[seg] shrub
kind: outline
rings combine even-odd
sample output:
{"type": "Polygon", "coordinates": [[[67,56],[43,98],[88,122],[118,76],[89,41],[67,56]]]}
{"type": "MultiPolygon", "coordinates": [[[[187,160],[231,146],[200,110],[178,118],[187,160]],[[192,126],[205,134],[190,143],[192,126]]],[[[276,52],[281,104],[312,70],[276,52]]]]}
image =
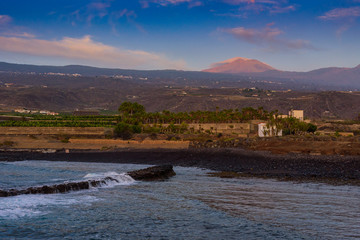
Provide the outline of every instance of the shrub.
{"type": "Polygon", "coordinates": [[[155,140],[157,139],[157,133],[153,132],[155,133],[151,133],[150,135],[150,139],[155,140]]]}
{"type": "Polygon", "coordinates": [[[141,133],[142,131],[142,130],[141,126],[137,125],[132,125],[131,128],[132,128],[132,132],[135,133],[141,133]]]}
{"type": "Polygon", "coordinates": [[[317,126],[313,124],[309,123],[308,126],[307,132],[311,133],[315,133],[317,129],[317,126]]]}
{"type": "Polygon", "coordinates": [[[123,122],[121,122],[115,127],[114,131],[114,135],[115,137],[119,137],[125,140],[131,139],[131,138],[133,135],[133,130],[132,126],[123,122]]]}

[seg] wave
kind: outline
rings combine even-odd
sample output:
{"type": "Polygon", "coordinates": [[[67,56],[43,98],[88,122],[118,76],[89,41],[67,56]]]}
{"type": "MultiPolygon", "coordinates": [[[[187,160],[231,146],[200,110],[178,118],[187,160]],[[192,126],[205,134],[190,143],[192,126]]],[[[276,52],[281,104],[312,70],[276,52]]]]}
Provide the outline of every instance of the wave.
{"type": "Polygon", "coordinates": [[[46,194],[67,193],[65,192],[84,190],[99,187],[112,187],[120,185],[127,185],[131,184],[136,181],[131,177],[125,173],[119,174],[115,172],[107,172],[102,174],[96,173],[90,173],[85,176],[85,180],[81,181],[65,182],[60,184],[48,185],[34,187],[30,187],[26,189],[20,189],[0,190],[0,197],[8,197],[20,195],[37,194],[46,194]]]}
{"type": "Polygon", "coordinates": [[[126,173],[106,172],[104,173],[89,173],[84,176],[84,180],[85,179],[89,181],[100,181],[105,180],[105,182],[104,183],[100,183],[98,187],[111,187],[121,185],[130,185],[132,184],[136,181],[126,173]]]}
{"type": "Polygon", "coordinates": [[[17,219],[27,217],[35,217],[44,215],[48,214],[48,210],[44,211],[44,207],[54,206],[59,205],[64,206],[68,206],[76,204],[92,204],[90,203],[100,200],[94,196],[82,195],[71,195],[66,198],[62,196],[56,195],[49,196],[41,195],[23,195],[21,196],[17,196],[10,198],[5,198],[1,199],[0,210],[0,219],[17,219]]]}

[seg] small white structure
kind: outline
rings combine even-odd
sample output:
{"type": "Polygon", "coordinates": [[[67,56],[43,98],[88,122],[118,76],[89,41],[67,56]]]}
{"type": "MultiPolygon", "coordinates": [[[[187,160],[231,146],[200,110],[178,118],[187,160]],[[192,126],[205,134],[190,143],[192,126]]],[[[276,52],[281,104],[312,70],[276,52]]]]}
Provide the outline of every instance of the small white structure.
{"type": "Polygon", "coordinates": [[[22,109],[16,109],[13,111],[20,113],[27,113],[25,114],[31,113],[31,110],[29,110],[24,108],[22,109]]]}
{"type": "Polygon", "coordinates": [[[258,126],[258,136],[261,137],[267,137],[278,136],[282,136],[282,129],[277,129],[276,126],[272,126],[267,123],[259,123],[258,126]]]}

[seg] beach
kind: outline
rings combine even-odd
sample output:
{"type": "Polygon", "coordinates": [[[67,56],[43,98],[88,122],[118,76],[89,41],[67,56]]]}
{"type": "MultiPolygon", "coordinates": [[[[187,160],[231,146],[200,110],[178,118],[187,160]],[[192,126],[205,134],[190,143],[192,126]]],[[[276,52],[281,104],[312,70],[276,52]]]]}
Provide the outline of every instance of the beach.
{"type": "MultiPolygon", "coordinates": [[[[0,161],[12,161],[35,160],[83,162],[109,163],[158,165],[169,164],[184,167],[196,167],[221,172],[235,172],[241,176],[245,176],[275,178],[285,180],[296,180],[325,181],[337,184],[347,183],[359,185],[360,181],[360,156],[341,156],[337,155],[325,156],[317,156],[302,154],[290,154],[278,155],[267,152],[253,151],[237,148],[225,148],[223,149],[122,149],[109,151],[79,150],[75,150],[68,152],[62,151],[58,151],[54,153],[47,153],[31,151],[6,151],[0,152],[0,161]]],[[[223,177],[231,177],[231,174],[224,174],[223,177]]]]}

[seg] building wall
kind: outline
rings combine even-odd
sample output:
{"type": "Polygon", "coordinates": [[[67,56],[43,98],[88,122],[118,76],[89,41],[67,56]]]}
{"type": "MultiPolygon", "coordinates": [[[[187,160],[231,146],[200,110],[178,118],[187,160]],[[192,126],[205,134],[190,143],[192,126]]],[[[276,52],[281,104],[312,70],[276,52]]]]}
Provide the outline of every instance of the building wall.
{"type": "Polygon", "coordinates": [[[304,120],[304,111],[302,110],[292,110],[290,111],[289,112],[289,116],[292,117],[296,118],[302,121],[304,120]]]}

